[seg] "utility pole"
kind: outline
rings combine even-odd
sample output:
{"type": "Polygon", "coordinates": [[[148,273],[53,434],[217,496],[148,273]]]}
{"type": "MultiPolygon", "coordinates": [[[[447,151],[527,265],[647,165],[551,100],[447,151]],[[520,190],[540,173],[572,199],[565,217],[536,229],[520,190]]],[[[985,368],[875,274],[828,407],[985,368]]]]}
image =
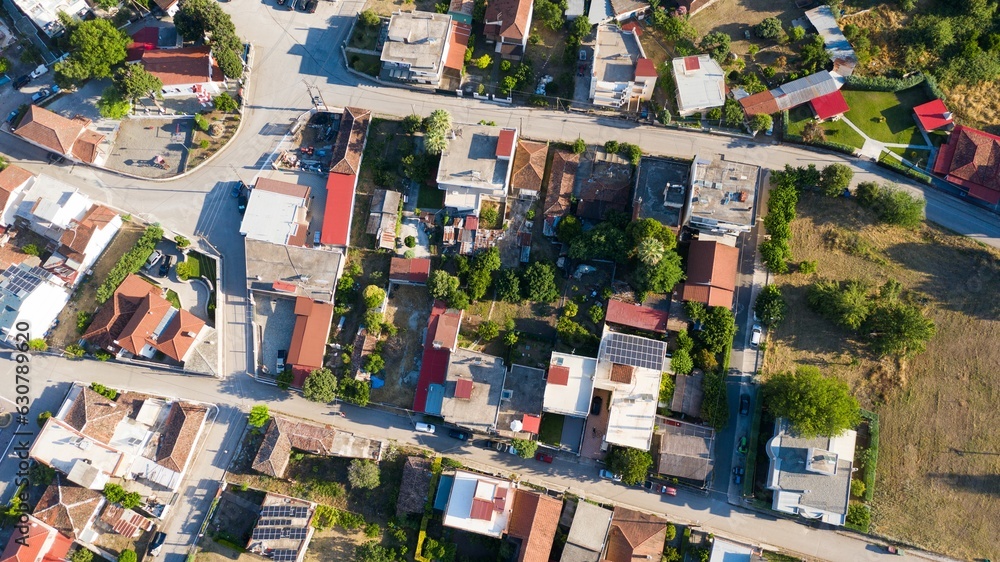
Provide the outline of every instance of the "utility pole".
{"type": "Polygon", "coordinates": [[[317,111],[327,111],[327,106],[318,87],[307,83],[303,80],[311,99],[311,103],[317,111]]]}

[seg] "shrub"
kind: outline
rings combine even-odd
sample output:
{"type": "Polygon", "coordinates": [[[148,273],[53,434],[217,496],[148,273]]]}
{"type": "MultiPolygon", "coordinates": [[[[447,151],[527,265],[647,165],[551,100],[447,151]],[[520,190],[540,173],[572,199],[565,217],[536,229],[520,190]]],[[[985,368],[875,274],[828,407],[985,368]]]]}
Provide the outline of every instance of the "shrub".
{"type": "Polygon", "coordinates": [[[269,409],[266,404],[259,404],[252,407],[248,417],[248,423],[251,427],[260,428],[267,424],[270,419],[269,409]]]}
{"type": "Polygon", "coordinates": [[[370,9],[363,11],[359,14],[358,19],[364,26],[369,27],[373,27],[381,25],[381,20],[377,13],[370,9]]]}
{"type": "Polygon", "coordinates": [[[92,562],[94,556],[93,552],[84,547],[79,546],[70,557],[70,562],[92,562]]]}
{"type": "Polygon", "coordinates": [[[281,373],[277,376],[276,381],[278,387],[283,390],[288,390],[290,386],[294,379],[293,373],[290,369],[286,369],[281,373]]]}
{"type": "Polygon", "coordinates": [[[870,512],[867,506],[857,503],[851,503],[848,508],[846,519],[847,524],[866,532],[870,526],[870,512]]]}
{"type": "Polygon", "coordinates": [[[372,373],[377,373],[385,368],[385,361],[381,355],[374,353],[365,357],[362,368],[365,372],[372,373]]]}
{"type": "Polygon", "coordinates": [[[125,278],[130,274],[138,272],[153,251],[157,242],[162,238],[163,232],[162,228],[157,225],[148,226],[134,247],[124,254],[110,271],[108,276],[96,291],[95,299],[99,305],[107,301],[125,278]]]}
{"type": "Polygon", "coordinates": [[[840,196],[849,185],[853,175],[851,168],[843,164],[834,163],[827,166],[822,170],[819,186],[823,193],[830,197],[835,197],[840,196]]]}
{"type": "Polygon", "coordinates": [[[671,369],[675,374],[686,375],[692,371],[694,367],[694,363],[688,351],[684,349],[678,349],[673,354],[671,358],[671,369]]]}
{"type": "Polygon", "coordinates": [[[46,422],[53,414],[49,411],[44,411],[37,416],[36,423],[40,428],[44,426],[46,422]]]}
{"type": "Polygon", "coordinates": [[[781,37],[784,33],[781,22],[777,17],[768,17],[755,26],[754,27],[755,34],[763,39],[776,40],[781,37]]]}
{"type": "Polygon", "coordinates": [[[137,562],[137,556],[136,551],[129,549],[122,551],[119,557],[117,562],[137,562]]]}
{"type": "Polygon", "coordinates": [[[209,127],[209,123],[207,119],[203,115],[199,114],[195,114],[194,118],[194,122],[197,129],[201,131],[207,131],[209,127]]]}
{"type": "Polygon", "coordinates": [[[811,274],[816,273],[817,269],[817,260],[805,261],[800,262],[798,270],[800,273],[807,274],[811,274]]]}
{"type": "Polygon", "coordinates": [[[632,448],[615,446],[608,456],[607,465],[611,471],[622,476],[622,482],[627,485],[635,485],[643,482],[653,464],[653,459],[648,451],[632,448]]]}
{"type": "Polygon", "coordinates": [[[366,307],[369,309],[377,308],[383,303],[386,297],[386,291],[375,285],[368,285],[365,289],[363,295],[366,307]]]}
{"type": "Polygon", "coordinates": [[[618,141],[614,140],[610,140],[605,143],[604,147],[606,152],[610,154],[615,154],[619,152],[619,145],[618,141]]]}
{"type": "Polygon", "coordinates": [[[693,358],[694,364],[699,368],[705,371],[712,371],[719,365],[715,355],[709,349],[701,349],[696,352],[693,358]]]}
{"type": "Polygon", "coordinates": [[[511,67],[511,62],[508,60],[502,60],[500,66],[501,71],[506,72],[510,71],[511,67]]]}
{"type": "Polygon", "coordinates": [[[775,327],[782,321],[787,311],[787,305],[778,286],[772,284],[765,287],[757,297],[754,307],[754,312],[763,324],[769,327],[775,327]]]}
{"type": "Polygon", "coordinates": [[[603,307],[595,304],[591,306],[588,310],[588,315],[591,320],[594,324],[598,324],[604,319],[605,313],[603,307]]]}
{"type": "Polygon", "coordinates": [[[912,229],[920,225],[923,220],[925,201],[897,188],[893,183],[880,186],[871,182],[865,182],[858,185],[856,196],[857,201],[861,206],[871,209],[882,222],[912,229]]]}
{"type": "Polygon", "coordinates": [[[374,489],[378,487],[380,483],[380,476],[378,464],[366,459],[353,459],[348,468],[348,480],[352,488],[365,489],[374,489]]]}
{"type": "Polygon", "coordinates": [[[563,309],[563,316],[570,319],[574,318],[578,315],[579,311],[579,307],[575,302],[571,301],[567,301],[563,309]]]}
{"type": "Polygon", "coordinates": [[[417,242],[415,237],[411,235],[412,236],[407,236],[404,240],[404,242],[405,246],[409,248],[414,248],[415,247],[417,242]]]}
{"type": "Polygon", "coordinates": [[[84,311],[79,311],[77,314],[77,320],[76,325],[77,333],[82,335],[84,333],[91,322],[92,318],[92,314],[88,312],[84,311]]]}
{"type": "Polygon", "coordinates": [[[845,88],[851,90],[876,91],[896,92],[910,88],[919,84],[926,79],[921,73],[917,73],[905,78],[897,78],[885,76],[874,75],[870,76],[852,75],[845,78],[845,88]]]}
{"type": "Polygon", "coordinates": [[[512,441],[512,445],[517,453],[522,458],[532,458],[536,452],[538,447],[538,443],[532,440],[514,439],[512,441]]]}
{"type": "Polygon", "coordinates": [[[484,225],[491,227],[497,224],[497,222],[499,219],[499,212],[497,207],[493,206],[489,206],[482,209],[481,214],[481,219],[484,225]]]}
{"type": "Polygon", "coordinates": [[[571,149],[574,154],[582,154],[586,149],[586,144],[581,137],[577,137],[579,138],[572,144],[571,149]]]}
{"type": "Polygon", "coordinates": [[[371,388],[368,382],[359,380],[345,376],[340,381],[338,391],[340,396],[344,401],[355,404],[362,407],[367,406],[370,400],[370,392],[371,388]]]}
{"type": "Polygon", "coordinates": [[[80,358],[85,354],[86,350],[81,346],[77,344],[71,344],[66,347],[64,351],[65,355],[71,358],[80,358]]]}
{"type": "Polygon", "coordinates": [[[31,256],[36,256],[36,257],[40,255],[40,251],[35,244],[25,244],[20,250],[25,254],[31,256]]]}
{"type": "Polygon", "coordinates": [[[125,498],[126,492],[122,486],[118,484],[109,482],[105,484],[102,492],[107,501],[111,503],[118,504],[125,498]]]}
{"type": "Polygon", "coordinates": [[[500,329],[499,325],[493,321],[484,321],[478,326],[477,334],[480,339],[486,341],[490,341],[498,337],[500,329]]]}
{"type": "Polygon", "coordinates": [[[676,527],[672,523],[668,523],[666,530],[666,541],[673,541],[676,537],[676,527]]]}
{"type": "Polygon", "coordinates": [[[118,391],[112,388],[106,387],[103,385],[95,382],[91,384],[90,389],[102,396],[111,400],[116,400],[118,395],[118,391]]]}
{"type": "Polygon", "coordinates": [[[33,351],[42,352],[47,351],[48,347],[47,343],[44,339],[40,338],[35,338],[28,341],[28,346],[29,350],[33,351]]]}
{"type": "Polygon", "coordinates": [[[863,497],[865,493],[865,483],[861,480],[856,478],[852,478],[850,490],[852,495],[856,497],[863,497]]]}

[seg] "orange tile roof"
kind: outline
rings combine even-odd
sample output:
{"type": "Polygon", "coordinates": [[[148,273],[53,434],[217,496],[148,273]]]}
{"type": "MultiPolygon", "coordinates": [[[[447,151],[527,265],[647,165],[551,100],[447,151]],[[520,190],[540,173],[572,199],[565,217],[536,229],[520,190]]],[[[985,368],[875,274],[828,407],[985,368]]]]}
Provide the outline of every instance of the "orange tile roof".
{"type": "Polygon", "coordinates": [[[158,296],[161,290],[157,287],[137,276],[131,274],[121,284],[110,299],[96,313],[87,331],[83,334],[83,338],[96,346],[106,349],[110,347],[115,347],[114,343],[139,308],[141,302],[151,296],[158,296]]]}
{"type": "Polygon", "coordinates": [[[663,333],[666,332],[667,326],[668,313],[647,307],[612,299],[608,301],[606,321],[639,329],[663,333]]]}
{"type": "Polygon", "coordinates": [[[683,285],[682,299],[704,303],[710,306],[722,306],[729,309],[732,305],[735,289],[739,252],[736,248],[712,241],[695,240],[690,244],[687,267],[687,279],[683,285]]]}
{"type": "Polygon", "coordinates": [[[148,50],[142,53],[141,63],[147,71],[161,80],[164,86],[172,86],[203,83],[213,81],[221,83],[223,76],[212,76],[211,47],[206,46],[148,50]]]}
{"type": "Polygon", "coordinates": [[[631,384],[633,379],[635,368],[634,366],[615,363],[613,363],[610,374],[610,381],[625,384],[631,384]]]}
{"type": "Polygon", "coordinates": [[[495,154],[497,158],[508,158],[512,157],[515,149],[515,141],[517,137],[517,130],[510,128],[502,128],[499,135],[495,154]]]}
{"type": "Polygon", "coordinates": [[[517,560],[521,562],[548,562],[556,533],[562,508],[562,502],[549,496],[523,490],[516,490],[508,528],[509,535],[522,540],[517,560]]]}
{"type": "Polygon", "coordinates": [[[533,4],[533,0],[493,0],[487,4],[485,22],[500,22],[500,24],[486,25],[486,35],[503,38],[520,42],[529,33],[528,24],[533,4]]]}
{"type": "Polygon", "coordinates": [[[547,384],[551,384],[563,386],[567,386],[569,378],[570,372],[569,367],[558,365],[551,365],[548,371],[547,384]]]}
{"type": "Polygon", "coordinates": [[[10,165],[0,172],[0,212],[5,207],[8,200],[13,191],[35,176],[32,173],[15,165],[10,165]]]}
{"type": "Polygon", "coordinates": [[[15,134],[61,154],[74,157],[87,162],[93,162],[96,155],[96,147],[104,137],[98,133],[85,129],[85,122],[77,119],[69,119],[38,106],[31,105],[18,127],[14,132],[15,134]]]}
{"type": "Polygon", "coordinates": [[[358,174],[359,172],[371,114],[371,110],[353,107],[345,107],[336,141],[332,150],[330,172],[347,175],[358,174]]]}
{"type": "Polygon", "coordinates": [[[156,463],[180,474],[184,471],[194,449],[198,434],[207,415],[207,408],[198,404],[179,402],[173,402],[167,417],[156,454],[156,463]]]}
{"type": "Polygon", "coordinates": [[[428,258],[404,258],[392,257],[390,265],[389,280],[400,281],[415,283],[426,283],[428,279],[431,265],[431,260],[428,258]]]}
{"type": "Polygon", "coordinates": [[[166,355],[181,362],[206,323],[186,310],[179,310],[174,316],[170,322],[163,330],[154,346],[166,355]]]}
{"type": "Polygon", "coordinates": [[[294,312],[296,319],[288,352],[287,363],[295,369],[305,372],[310,372],[323,366],[323,361],[326,351],[326,345],[333,316],[333,306],[329,303],[321,303],[304,296],[297,296],[295,303],[294,312]]]}
{"type": "Polygon", "coordinates": [[[569,211],[571,203],[570,198],[572,194],[580,159],[580,155],[564,150],[554,150],[546,197],[543,209],[544,215],[552,215],[561,216],[569,211]]]}
{"type": "Polygon", "coordinates": [[[28,515],[27,532],[22,535],[20,527],[15,527],[13,532],[0,558],[0,562],[54,562],[64,560],[72,544],[72,540],[64,536],[45,523],[28,515]]]}
{"type": "Polygon", "coordinates": [[[653,62],[649,59],[645,58],[639,58],[636,63],[635,74],[635,78],[657,77],[658,75],[653,62]]]}
{"type": "Polygon", "coordinates": [[[83,530],[88,522],[94,517],[102,498],[100,493],[70,482],[57,472],[55,479],[45,490],[35,506],[33,515],[41,521],[53,527],[70,539],[75,539],[83,530]]]}
{"type": "Polygon", "coordinates": [[[105,137],[104,135],[85,128],[74,144],[72,150],[72,155],[84,162],[93,163],[96,159],[98,152],[98,147],[105,137]]]}
{"type": "Polygon", "coordinates": [[[739,102],[747,115],[766,114],[772,114],[779,111],[778,105],[773,93],[770,91],[763,91],[740,99],[739,102]]]}
{"type": "Polygon", "coordinates": [[[515,153],[511,179],[511,188],[535,191],[539,191],[542,184],[547,154],[547,143],[528,141],[522,139],[518,141],[515,153]]]}
{"type": "Polygon", "coordinates": [[[254,189],[306,199],[309,199],[310,191],[309,186],[301,185],[283,181],[267,178],[258,178],[255,184],[254,189]]]}
{"type": "Polygon", "coordinates": [[[614,510],[607,546],[607,552],[605,558],[606,562],[630,562],[640,559],[658,559],[661,555],[665,542],[667,521],[656,516],[617,506],[614,510]]]}
{"type": "Polygon", "coordinates": [[[464,56],[468,46],[468,42],[471,35],[471,26],[456,21],[452,21],[449,34],[448,54],[444,63],[444,67],[460,71],[464,68],[464,56]]]}
{"type": "Polygon", "coordinates": [[[934,168],[935,173],[945,174],[947,180],[968,189],[970,195],[993,204],[1000,202],[1000,136],[994,135],[964,126],[957,126],[951,134],[946,144],[941,147],[934,168]]]}

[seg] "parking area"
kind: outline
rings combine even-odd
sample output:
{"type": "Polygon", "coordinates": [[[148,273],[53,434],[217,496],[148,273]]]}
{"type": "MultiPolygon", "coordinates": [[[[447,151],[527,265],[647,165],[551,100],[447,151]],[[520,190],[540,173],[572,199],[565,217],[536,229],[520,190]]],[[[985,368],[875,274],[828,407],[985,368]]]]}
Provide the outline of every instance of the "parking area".
{"type": "Polygon", "coordinates": [[[258,368],[263,375],[275,376],[276,363],[279,350],[288,350],[291,342],[291,337],[296,319],[294,312],[294,300],[287,298],[269,297],[261,293],[255,293],[253,307],[253,321],[255,329],[256,346],[259,351],[258,358],[258,368]]]}
{"type": "Polygon", "coordinates": [[[604,459],[605,453],[601,448],[606,432],[609,420],[609,410],[611,402],[611,391],[595,388],[593,395],[591,412],[595,409],[593,404],[597,403],[598,413],[589,415],[586,421],[586,428],[583,433],[583,441],[580,452],[582,457],[600,460],[604,459]]]}
{"type": "Polygon", "coordinates": [[[639,218],[652,218],[671,228],[678,228],[682,209],[685,204],[691,163],[661,158],[643,157],[639,167],[634,200],[639,206],[639,218]]]}
{"type": "Polygon", "coordinates": [[[193,129],[193,119],[187,118],[132,118],[121,121],[113,147],[106,163],[106,168],[149,178],[165,178],[179,174],[184,168],[193,129]],[[157,163],[157,157],[162,158],[162,163],[157,163]]]}

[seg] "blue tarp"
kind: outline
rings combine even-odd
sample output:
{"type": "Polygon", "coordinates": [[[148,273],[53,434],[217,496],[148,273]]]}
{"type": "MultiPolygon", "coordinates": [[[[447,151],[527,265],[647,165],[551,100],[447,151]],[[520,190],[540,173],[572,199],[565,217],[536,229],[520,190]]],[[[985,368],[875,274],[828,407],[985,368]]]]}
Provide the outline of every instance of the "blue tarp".
{"type": "Polygon", "coordinates": [[[378,377],[372,376],[371,379],[371,387],[374,389],[378,389],[383,387],[385,383],[384,380],[378,377]]]}

